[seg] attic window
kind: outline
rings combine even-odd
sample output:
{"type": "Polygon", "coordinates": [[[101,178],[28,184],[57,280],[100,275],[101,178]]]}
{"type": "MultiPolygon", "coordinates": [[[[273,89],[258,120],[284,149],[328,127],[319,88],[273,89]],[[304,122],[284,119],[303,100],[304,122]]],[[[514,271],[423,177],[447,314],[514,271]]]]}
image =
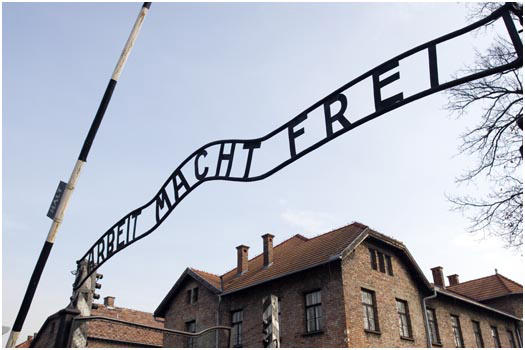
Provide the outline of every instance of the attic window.
{"type": "Polygon", "coordinates": [[[369,248],[371,264],[371,267],[373,270],[377,270],[377,262],[376,253],[374,249],[369,248]]]}
{"type": "Polygon", "coordinates": [[[187,303],[190,304],[195,304],[198,300],[198,287],[195,287],[195,288],[188,290],[187,291],[187,303]]]}
{"type": "Polygon", "coordinates": [[[372,248],[369,248],[371,268],[374,270],[393,276],[392,260],[391,256],[382,252],[376,250],[372,248]]]}

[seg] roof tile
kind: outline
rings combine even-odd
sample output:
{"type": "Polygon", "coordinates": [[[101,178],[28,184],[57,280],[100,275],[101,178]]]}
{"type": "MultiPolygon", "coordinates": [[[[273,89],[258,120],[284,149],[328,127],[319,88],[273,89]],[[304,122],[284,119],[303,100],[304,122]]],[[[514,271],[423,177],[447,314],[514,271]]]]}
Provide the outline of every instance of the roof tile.
{"type": "Polygon", "coordinates": [[[192,270],[211,284],[227,293],[266,281],[324,263],[328,262],[331,257],[339,255],[348,246],[368,227],[359,223],[354,223],[349,225],[326,233],[309,239],[299,234],[293,236],[273,248],[273,264],[268,267],[264,267],[263,254],[258,255],[248,261],[248,271],[241,275],[237,275],[237,269],[235,268],[220,276],[193,269],[192,270]],[[221,277],[223,282],[221,289],[221,277]]]}
{"type": "Polygon", "coordinates": [[[459,294],[468,297],[477,301],[481,301],[499,297],[514,293],[523,293],[523,286],[513,281],[506,277],[499,274],[488,276],[460,283],[456,285],[445,288],[459,294]]]}

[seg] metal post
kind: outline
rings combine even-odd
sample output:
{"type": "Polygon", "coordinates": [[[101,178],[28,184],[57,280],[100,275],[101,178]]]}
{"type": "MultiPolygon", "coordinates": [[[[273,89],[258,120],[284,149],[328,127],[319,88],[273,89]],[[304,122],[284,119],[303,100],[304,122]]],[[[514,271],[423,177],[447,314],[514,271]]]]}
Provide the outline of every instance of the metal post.
{"type": "Polygon", "coordinates": [[[92,144],[101,123],[117,82],[139,32],[145,17],[152,2],[145,2],[142,6],[140,12],[115,68],[84,143],[60,202],[45,242],[31,277],[21,306],[9,337],[6,347],[14,347],[26,318],[33,298],[41,276],[54,242],[72,193],[75,187],[82,168],[86,162],[92,144]]]}

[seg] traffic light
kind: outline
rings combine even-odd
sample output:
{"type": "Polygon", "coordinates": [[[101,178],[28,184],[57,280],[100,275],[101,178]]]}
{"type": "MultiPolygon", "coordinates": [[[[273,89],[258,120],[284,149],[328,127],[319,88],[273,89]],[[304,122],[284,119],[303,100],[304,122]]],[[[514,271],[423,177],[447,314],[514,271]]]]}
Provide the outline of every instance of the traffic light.
{"type": "Polygon", "coordinates": [[[270,296],[263,298],[262,305],[263,303],[263,347],[268,348],[276,348],[280,347],[279,340],[279,334],[278,311],[278,298],[274,295],[270,295],[270,296]]]}

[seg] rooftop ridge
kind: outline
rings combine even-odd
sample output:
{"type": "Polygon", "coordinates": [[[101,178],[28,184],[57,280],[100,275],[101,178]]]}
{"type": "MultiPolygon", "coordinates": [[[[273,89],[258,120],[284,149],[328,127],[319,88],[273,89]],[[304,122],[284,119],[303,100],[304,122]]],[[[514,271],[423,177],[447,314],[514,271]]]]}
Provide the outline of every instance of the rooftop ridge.
{"type": "Polygon", "coordinates": [[[511,282],[523,288],[523,286],[519,283],[503,275],[499,274],[498,275],[499,277],[511,282]]]}
{"type": "Polygon", "coordinates": [[[220,276],[212,273],[206,272],[208,271],[205,271],[201,270],[191,267],[188,268],[197,273],[202,273],[210,275],[215,277],[220,278],[220,276]]]}
{"type": "Polygon", "coordinates": [[[453,286],[450,286],[446,288],[454,287],[468,283],[481,280],[484,279],[490,278],[491,277],[496,276],[495,273],[494,275],[490,275],[481,277],[474,279],[462,282],[459,283],[453,286]]]}
{"type": "Polygon", "coordinates": [[[505,281],[503,281],[499,274],[495,274],[496,278],[498,278],[499,282],[503,285],[504,289],[505,289],[510,293],[512,292],[508,286],[506,285],[505,281]]]}
{"type": "Polygon", "coordinates": [[[367,228],[369,227],[365,225],[354,221],[354,222],[342,226],[337,228],[310,238],[307,240],[313,240],[318,238],[329,234],[342,229],[345,228],[352,226],[358,226],[362,228],[367,228]]]}
{"type": "Polygon", "coordinates": [[[154,316],[153,315],[153,313],[151,312],[134,309],[123,307],[117,306],[109,307],[107,306],[103,303],[96,303],[98,306],[103,308],[107,310],[113,310],[117,311],[122,310],[128,310],[134,312],[138,312],[146,314],[154,316]]]}
{"type": "MultiPolygon", "coordinates": [[[[304,241],[308,241],[309,239],[304,236],[300,234],[295,234],[277,245],[273,247],[275,249],[294,238],[298,238],[304,241]]],[[[218,277],[222,278],[229,273],[230,273],[238,268],[236,267],[234,267],[218,277]]],[[[253,260],[263,255],[264,252],[262,252],[248,260],[248,263],[253,260]]]]}

